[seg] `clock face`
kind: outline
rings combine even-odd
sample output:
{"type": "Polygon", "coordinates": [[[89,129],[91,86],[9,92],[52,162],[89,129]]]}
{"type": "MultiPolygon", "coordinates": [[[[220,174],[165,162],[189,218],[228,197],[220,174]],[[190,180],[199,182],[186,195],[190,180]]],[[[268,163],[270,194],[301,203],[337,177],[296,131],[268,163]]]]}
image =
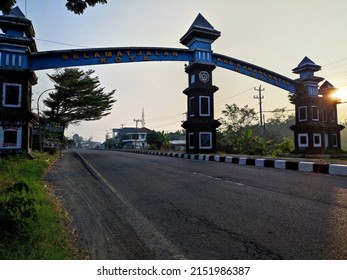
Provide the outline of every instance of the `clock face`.
{"type": "Polygon", "coordinates": [[[207,83],[210,79],[210,74],[206,71],[201,71],[199,74],[199,80],[204,83],[207,83]]]}

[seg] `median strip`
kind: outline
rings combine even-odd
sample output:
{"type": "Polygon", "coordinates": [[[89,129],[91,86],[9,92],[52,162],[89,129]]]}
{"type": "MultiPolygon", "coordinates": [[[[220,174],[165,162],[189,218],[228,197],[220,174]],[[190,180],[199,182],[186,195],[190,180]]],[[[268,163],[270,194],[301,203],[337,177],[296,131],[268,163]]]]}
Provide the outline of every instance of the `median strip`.
{"type": "Polygon", "coordinates": [[[198,154],[172,153],[155,151],[133,150],[127,150],[124,152],[130,152],[144,154],[175,157],[179,158],[192,159],[203,161],[212,161],[230,164],[248,165],[252,166],[268,168],[272,168],[290,170],[305,172],[309,172],[343,176],[347,176],[347,165],[341,164],[318,163],[313,161],[293,161],[285,159],[270,159],[258,158],[242,156],[241,157],[235,156],[206,155],[198,154]]]}

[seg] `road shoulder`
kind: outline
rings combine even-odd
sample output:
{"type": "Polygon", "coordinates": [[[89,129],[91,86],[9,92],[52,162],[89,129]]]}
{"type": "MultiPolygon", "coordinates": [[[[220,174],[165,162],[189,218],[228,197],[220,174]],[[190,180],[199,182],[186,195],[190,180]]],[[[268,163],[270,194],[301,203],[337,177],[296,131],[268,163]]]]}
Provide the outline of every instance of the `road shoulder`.
{"type": "Polygon", "coordinates": [[[92,259],[154,259],[155,257],[138,236],[122,215],[121,210],[118,206],[113,196],[108,189],[103,187],[102,182],[99,182],[85,167],[73,152],[64,151],[61,157],[55,164],[45,177],[46,182],[51,186],[54,194],[62,203],[71,217],[72,225],[75,229],[77,233],[82,247],[89,252],[92,259]]]}

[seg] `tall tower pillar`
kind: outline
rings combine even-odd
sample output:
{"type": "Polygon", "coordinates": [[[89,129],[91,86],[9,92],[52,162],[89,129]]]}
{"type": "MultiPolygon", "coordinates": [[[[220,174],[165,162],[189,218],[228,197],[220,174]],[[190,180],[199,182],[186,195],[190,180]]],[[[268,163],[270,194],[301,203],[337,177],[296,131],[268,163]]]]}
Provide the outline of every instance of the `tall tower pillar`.
{"type": "Polygon", "coordinates": [[[322,68],[307,57],[306,56],[294,70],[293,68],[293,72],[300,75],[299,86],[296,93],[293,97],[292,101],[295,105],[296,117],[296,123],[290,128],[294,131],[295,153],[304,154],[325,154],[331,152],[336,152],[341,151],[341,142],[340,131],[345,128],[338,124],[337,110],[336,106],[340,101],[332,95],[338,90],[327,81],[319,88],[318,83],[325,79],[315,76],[314,72],[318,71],[322,68]]]}
{"type": "Polygon", "coordinates": [[[17,6],[7,15],[0,16],[0,27],[4,34],[0,34],[0,154],[12,154],[26,152],[30,153],[32,148],[33,136],[33,127],[37,120],[31,110],[32,86],[37,83],[37,78],[34,72],[28,68],[28,61],[27,54],[31,52],[36,52],[37,50],[35,42],[33,38],[35,34],[31,21],[26,18],[17,6]]]}
{"type": "Polygon", "coordinates": [[[213,26],[200,14],[199,14],[187,32],[180,40],[180,42],[194,52],[194,60],[187,65],[185,71],[188,75],[188,87],[183,92],[187,97],[187,120],[181,125],[186,131],[186,149],[187,153],[216,153],[216,129],[220,126],[220,122],[214,119],[214,93],[219,89],[212,84],[212,72],[216,67],[212,62],[212,52],[211,45],[220,35],[219,31],[215,30],[213,26]]]}

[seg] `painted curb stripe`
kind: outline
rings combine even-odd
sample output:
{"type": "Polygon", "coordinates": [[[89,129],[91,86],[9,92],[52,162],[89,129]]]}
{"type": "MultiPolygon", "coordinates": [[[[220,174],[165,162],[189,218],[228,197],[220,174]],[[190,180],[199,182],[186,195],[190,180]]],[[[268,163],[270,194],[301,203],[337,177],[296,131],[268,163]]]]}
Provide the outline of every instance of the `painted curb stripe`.
{"type": "Polygon", "coordinates": [[[231,164],[247,165],[251,166],[272,168],[306,172],[318,173],[336,175],[347,176],[347,165],[339,164],[316,163],[314,162],[296,161],[278,160],[258,158],[251,158],[243,157],[211,155],[192,154],[174,153],[170,153],[146,151],[142,151],[116,150],[119,151],[137,153],[155,155],[174,157],[181,158],[198,160],[205,161],[211,161],[227,163],[231,164]]]}

